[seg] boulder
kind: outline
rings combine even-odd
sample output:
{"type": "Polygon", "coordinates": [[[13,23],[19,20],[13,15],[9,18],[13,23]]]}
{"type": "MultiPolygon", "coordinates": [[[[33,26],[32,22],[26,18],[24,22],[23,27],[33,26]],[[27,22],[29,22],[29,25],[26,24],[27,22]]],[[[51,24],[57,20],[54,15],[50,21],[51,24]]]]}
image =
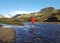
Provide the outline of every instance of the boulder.
{"type": "Polygon", "coordinates": [[[9,43],[15,40],[15,32],[13,28],[0,28],[0,40],[4,42],[8,42],[9,43]]]}

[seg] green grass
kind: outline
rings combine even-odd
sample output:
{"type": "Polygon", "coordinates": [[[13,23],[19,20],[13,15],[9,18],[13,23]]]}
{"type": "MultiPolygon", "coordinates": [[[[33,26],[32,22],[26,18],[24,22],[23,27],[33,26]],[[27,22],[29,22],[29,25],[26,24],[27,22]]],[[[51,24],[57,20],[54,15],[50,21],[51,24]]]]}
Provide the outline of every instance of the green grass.
{"type": "Polygon", "coordinates": [[[56,15],[56,16],[58,19],[59,21],[60,19],[60,15],[56,15]]]}
{"type": "Polygon", "coordinates": [[[11,19],[11,20],[4,18],[0,18],[0,24],[3,24],[1,23],[6,24],[18,25],[23,25],[22,21],[21,23],[20,20],[17,20],[15,21],[11,19]]]}
{"type": "Polygon", "coordinates": [[[37,20],[39,20],[39,22],[43,22],[46,18],[49,18],[51,14],[49,15],[50,14],[46,14],[37,20]]]}

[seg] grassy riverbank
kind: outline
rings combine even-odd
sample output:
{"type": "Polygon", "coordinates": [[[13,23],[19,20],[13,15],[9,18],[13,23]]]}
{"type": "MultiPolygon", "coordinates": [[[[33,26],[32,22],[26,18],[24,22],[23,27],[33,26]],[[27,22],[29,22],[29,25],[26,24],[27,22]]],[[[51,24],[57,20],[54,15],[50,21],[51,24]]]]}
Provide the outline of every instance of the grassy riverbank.
{"type": "MultiPolygon", "coordinates": [[[[0,18],[0,24],[6,24],[17,25],[21,25],[19,26],[25,25],[22,23],[26,22],[30,22],[30,19],[29,18],[25,18],[20,20],[21,19],[17,19],[13,18],[15,19],[11,18],[0,18]]],[[[40,19],[39,22],[37,18],[37,20],[38,22],[43,23],[49,23],[60,24],[60,22],[42,22],[44,21],[40,19]]]]}
{"type": "Polygon", "coordinates": [[[18,20],[15,20],[11,18],[12,19],[6,18],[0,18],[0,24],[6,24],[17,25],[23,25],[23,23],[18,20]]]}

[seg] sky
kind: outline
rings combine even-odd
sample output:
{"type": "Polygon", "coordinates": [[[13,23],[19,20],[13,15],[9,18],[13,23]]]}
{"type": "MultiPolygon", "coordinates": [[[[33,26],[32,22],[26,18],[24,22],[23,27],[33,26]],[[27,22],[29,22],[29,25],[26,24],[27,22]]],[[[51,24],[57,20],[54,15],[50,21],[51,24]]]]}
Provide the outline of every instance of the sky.
{"type": "Polygon", "coordinates": [[[12,16],[18,13],[26,13],[37,12],[46,7],[53,7],[57,9],[60,9],[60,0],[0,0],[0,14],[2,14],[6,16],[10,16],[8,15],[12,16]]]}

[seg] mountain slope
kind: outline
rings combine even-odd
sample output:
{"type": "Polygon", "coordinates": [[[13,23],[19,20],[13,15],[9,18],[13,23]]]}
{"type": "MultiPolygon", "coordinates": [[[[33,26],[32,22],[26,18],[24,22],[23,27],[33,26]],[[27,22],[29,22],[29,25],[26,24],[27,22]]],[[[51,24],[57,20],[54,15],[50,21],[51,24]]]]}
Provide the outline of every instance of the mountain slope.
{"type": "MultiPolygon", "coordinates": [[[[26,17],[24,18],[25,15],[24,16],[22,16],[22,19],[25,19],[26,22],[26,19],[25,18],[27,18],[27,20],[29,20],[31,16],[34,16],[37,19],[38,22],[43,22],[43,21],[46,21],[47,19],[52,17],[55,18],[56,16],[57,20],[60,20],[60,9],[56,9],[54,7],[46,7],[46,8],[41,9],[40,11],[34,13],[26,14],[28,16],[28,18],[26,17]]],[[[14,16],[14,18],[20,18],[22,14],[18,14],[16,16],[14,16]]]]}

